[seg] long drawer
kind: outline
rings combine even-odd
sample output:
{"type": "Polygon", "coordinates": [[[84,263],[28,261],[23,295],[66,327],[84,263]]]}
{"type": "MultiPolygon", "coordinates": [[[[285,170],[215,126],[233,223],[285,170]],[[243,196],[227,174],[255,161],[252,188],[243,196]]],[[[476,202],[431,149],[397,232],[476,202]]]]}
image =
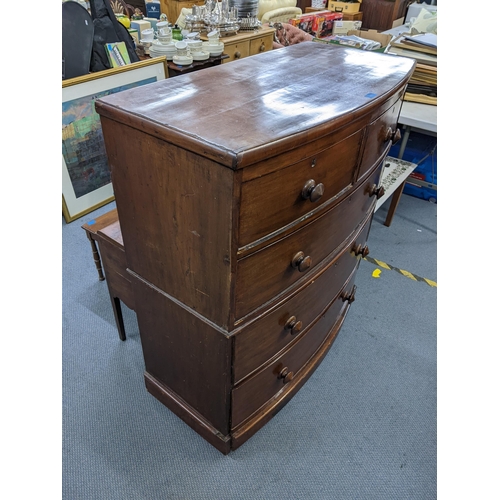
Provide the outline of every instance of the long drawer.
{"type": "Polygon", "coordinates": [[[342,244],[373,209],[376,199],[373,195],[380,178],[381,164],[356,190],[326,213],[290,235],[238,261],[237,268],[235,318],[239,319],[287,289],[307,273],[311,273],[319,263],[342,244]]]}
{"type": "Polygon", "coordinates": [[[344,251],[338,256],[303,288],[289,299],[243,329],[235,335],[234,358],[234,380],[237,385],[243,378],[260,367],[289,344],[305,333],[310,325],[325,308],[335,295],[344,285],[359,262],[360,255],[356,256],[354,251],[358,246],[365,247],[371,223],[370,218],[349,242],[344,251]]]}
{"type": "Polygon", "coordinates": [[[348,303],[343,293],[345,291],[347,295],[354,294],[354,272],[351,278],[327,310],[305,334],[279,357],[240,385],[234,388],[231,395],[232,399],[232,428],[237,426],[250,416],[285,387],[301,369],[320,347],[332,329],[341,314],[342,310],[348,303]]]}
{"type": "Polygon", "coordinates": [[[239,246],[241,247],[281,228],[332,199],[352,184],[355,176],[360,145],[363,131],[361,131],[314,155],[286,168],[243,183],[241,190],[241,200],[239,234],[239,246]]]}

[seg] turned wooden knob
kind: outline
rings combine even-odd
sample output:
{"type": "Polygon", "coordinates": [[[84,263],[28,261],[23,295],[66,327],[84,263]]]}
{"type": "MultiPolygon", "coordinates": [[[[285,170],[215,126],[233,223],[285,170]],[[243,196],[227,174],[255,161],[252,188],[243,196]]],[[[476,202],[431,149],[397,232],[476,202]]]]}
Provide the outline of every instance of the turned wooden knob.
{"type": "Polygon", "coordinates": [[[259,46],[259,51],[262,52],[266,51],[265,50],[265,45],[263,44],[261,44],[260,48],[259,46]]]}
{"type": "Polygon", "coordinates": [[[322,196],[324,192],[324,185],[320,182],[317,186],[316,183],[312,178],[306,182],[301,191],[301,195],[303,199],[308,199],[313,203],[319,200],[322,196]]]}
{"type": "Polygon", "coordinates": [[[280,372],[278,376],[279,379],[283,379],[283,383],[285,384],[291,381],[292,380],[294,375],[292,371],[288,371],[290,370],[286,367],[284,367],[280,372]]]}
{"type": "Polygon", "coordinates": [[[241,52],[238,51],[234,53],[234,57],[235,59],[239,59],[241,56],[241,52]]]}
{"type": "Polygon", "coordinates": [[[370,197],[374,195],[375,195],[377,199],[380,199],[385,193],[385,188],[382,186],[378,187],[376,186],[378,185],[374,184],[370,187],[369,191],[369,195],[370,197]]]}
{"type": "Polygon", "coordinates": [[[354,286],[351,292],[347,292],[347,291],[342,292],[341,296],[340,296],[343,302],[347,301],[350,305],[353,301],[354,303],[355,298],[356,286],[354,286]]]}
{"type": "Polygon", "coordinates": [[[401,134],[400,129],[396,129],[396,130],[391,140],[392,140],[392,143],[395,144],[401,139],[401,134]]]}
{"type": "Polygon", "coordinates": [[[386,128],[385,141],[387,141],[391,140],[393,144],[396,144],[401,138],[401,133],[399,129],[394,130],[390,127],[386,128]]]}
{"type": "Polygon", "coordinates": [[[361,255],[364,259],[369,253],[369,249],[367,245],[363,246],[360,244],[356,245],[355,245],[352,250],[356,256],[361,255]]]}
{"type": "Polygon", "coordinates": [[[310,256],[305,256],[304,252],[300,251],[293,257],[291,263],[292,267],[296,268],[300,271],[298,272],[303,272],[310,268],[312,264],[312,260],[310,256]]]}
{"type": "Polygon", "coordinates": [[[287,321],[285,324],[285,329],[290,329],[290,333],[293,335],[301,331],[302,327],[302,322],[297,320],[295,316],[291,316],[287,321]]]}

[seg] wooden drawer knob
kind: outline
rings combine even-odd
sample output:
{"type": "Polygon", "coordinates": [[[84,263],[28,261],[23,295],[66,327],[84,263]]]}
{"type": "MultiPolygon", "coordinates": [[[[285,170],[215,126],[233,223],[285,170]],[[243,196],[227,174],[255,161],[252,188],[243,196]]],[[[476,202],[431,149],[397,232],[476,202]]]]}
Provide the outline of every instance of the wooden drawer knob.
{"type": "Polygon", "coordinates": [[[235,59],[239,59],[241,56],[241,52],[238,51],[234,53],[234,57],[235,59]]]}
{"type": "Polygon", "coordinates": [[[296,317],[295,316],[291,316],[287,321],[285,324],[285,329],[290,329],[290,333],[293,335],[301,331],[302,327],[303,326],[301,321],[297,321],[296,317]]]}
{"type": "Polygon", "coordinates": [[[382,186],[378,187],[376,186],[378,185],[374,184],[370,187],[369,191],[369,195],[370,197],[375,195],[376,197],[376,199],[380,199],[385,193],[385,188],[382,186]]]}
{"type": "Polygon", "coordinates": [[[302,188],[301,195],[303,199],[308,199],[313,203],[317,201],[321,198],[324,193],[324,184],[320,183],[316,185],[316,183],[313,179],[309,179],[302,188]]]}
{"type": "Polygon", "coordinates": [[[401,138],[401,133],[399,129],[396,129],[394,132],[391,127],[388,127],[386,131],[385,137],[385,141],[387,141],[391,140],[393,144],[396,144],[401,138]]]}
{"type": "Polygon", "coordinates": [[[266,48],[264,44],[261,44],[260,48],[259,46],[259,51],[262,52],[264,52],[266,48]]]}
{"type": "Polygon", "coordinates": [[[350,305],[355,300],[356,286],[353,286],[353,288],[351,292],[350,293],[346,291],[342,292],[341,296],[340,296],[343,302],[347,301],[350,305]]]}
{"type": "Polygon", "coordinates": [[[278,379],[283,379],[283,383],[285,384],[291,381],[292,380],[294,375],[292,371],[288,371],[290,370],[286,367],[284,367],[280,372],[278,376],[278,379]]]}
{"type": "Polygon", "coordinates": [[[303,272],[310,268],[312,264],[312,260],[310,256],[305,256],[304,252],[300,251],[294,256],[291,262],[292,267],[296,268],[300,271],[298,272],[303,272]]]}
{"type": "Polygon", "coordinates": [[[353,252],[356,256],[361,255],[364,259],[369,253],[369,249],[367,245],[361,246],[363,245],[360,244],[353,246],[352,250],[353,252]]]}

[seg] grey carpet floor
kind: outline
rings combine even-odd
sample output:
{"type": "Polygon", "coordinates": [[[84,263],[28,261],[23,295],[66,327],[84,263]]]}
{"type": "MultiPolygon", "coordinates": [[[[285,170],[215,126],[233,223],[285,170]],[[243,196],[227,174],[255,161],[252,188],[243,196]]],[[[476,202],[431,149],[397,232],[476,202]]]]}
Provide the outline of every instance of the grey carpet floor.
{"type": "Polygon", "coordinates": [[[397,269],[389,269],[367,260],[362,261],[356,279],[357,295],[338,337],[322,364],[286,407],[239,449],[224,457],[146,391],[143,377],[144,365],[135,313],[123,306],[127,341],[119,341],[105,281],[99,283],[89,243],[80,225],[115,207],[114,202],[72,223],[62,223],[63,265],[63,452],[62,491],[64,500],[238,500],[327,500],[431,500],[437,497],[436,404],[436,369],[437,287],[405,276],[399,269],[437,282],[437,205],[404,194],[390,228],[383,226],[387,205],[375,214],[369,239],[370,257],[397,269]]]}

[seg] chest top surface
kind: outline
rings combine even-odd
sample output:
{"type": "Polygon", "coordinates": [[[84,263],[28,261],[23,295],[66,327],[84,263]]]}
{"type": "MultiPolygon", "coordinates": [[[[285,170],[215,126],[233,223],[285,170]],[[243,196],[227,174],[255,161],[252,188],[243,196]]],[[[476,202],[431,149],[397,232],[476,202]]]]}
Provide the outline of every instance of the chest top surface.
{"type": "Polygon", "coordinates": [[[199,154],[215,156],[220,163],[235,169],[245,166],[245,154],[279,140],[292,144],[309,139],[315,130],[326,134],[346,124],[356,116],[369,112],[406,84],[416,63],[411,59],[312,42],[304,42],[283,49],[270,51],[226,65],[221,65],[106,96],[96,101],[96,110],[100,115],[139,129],[199,154]]]}

